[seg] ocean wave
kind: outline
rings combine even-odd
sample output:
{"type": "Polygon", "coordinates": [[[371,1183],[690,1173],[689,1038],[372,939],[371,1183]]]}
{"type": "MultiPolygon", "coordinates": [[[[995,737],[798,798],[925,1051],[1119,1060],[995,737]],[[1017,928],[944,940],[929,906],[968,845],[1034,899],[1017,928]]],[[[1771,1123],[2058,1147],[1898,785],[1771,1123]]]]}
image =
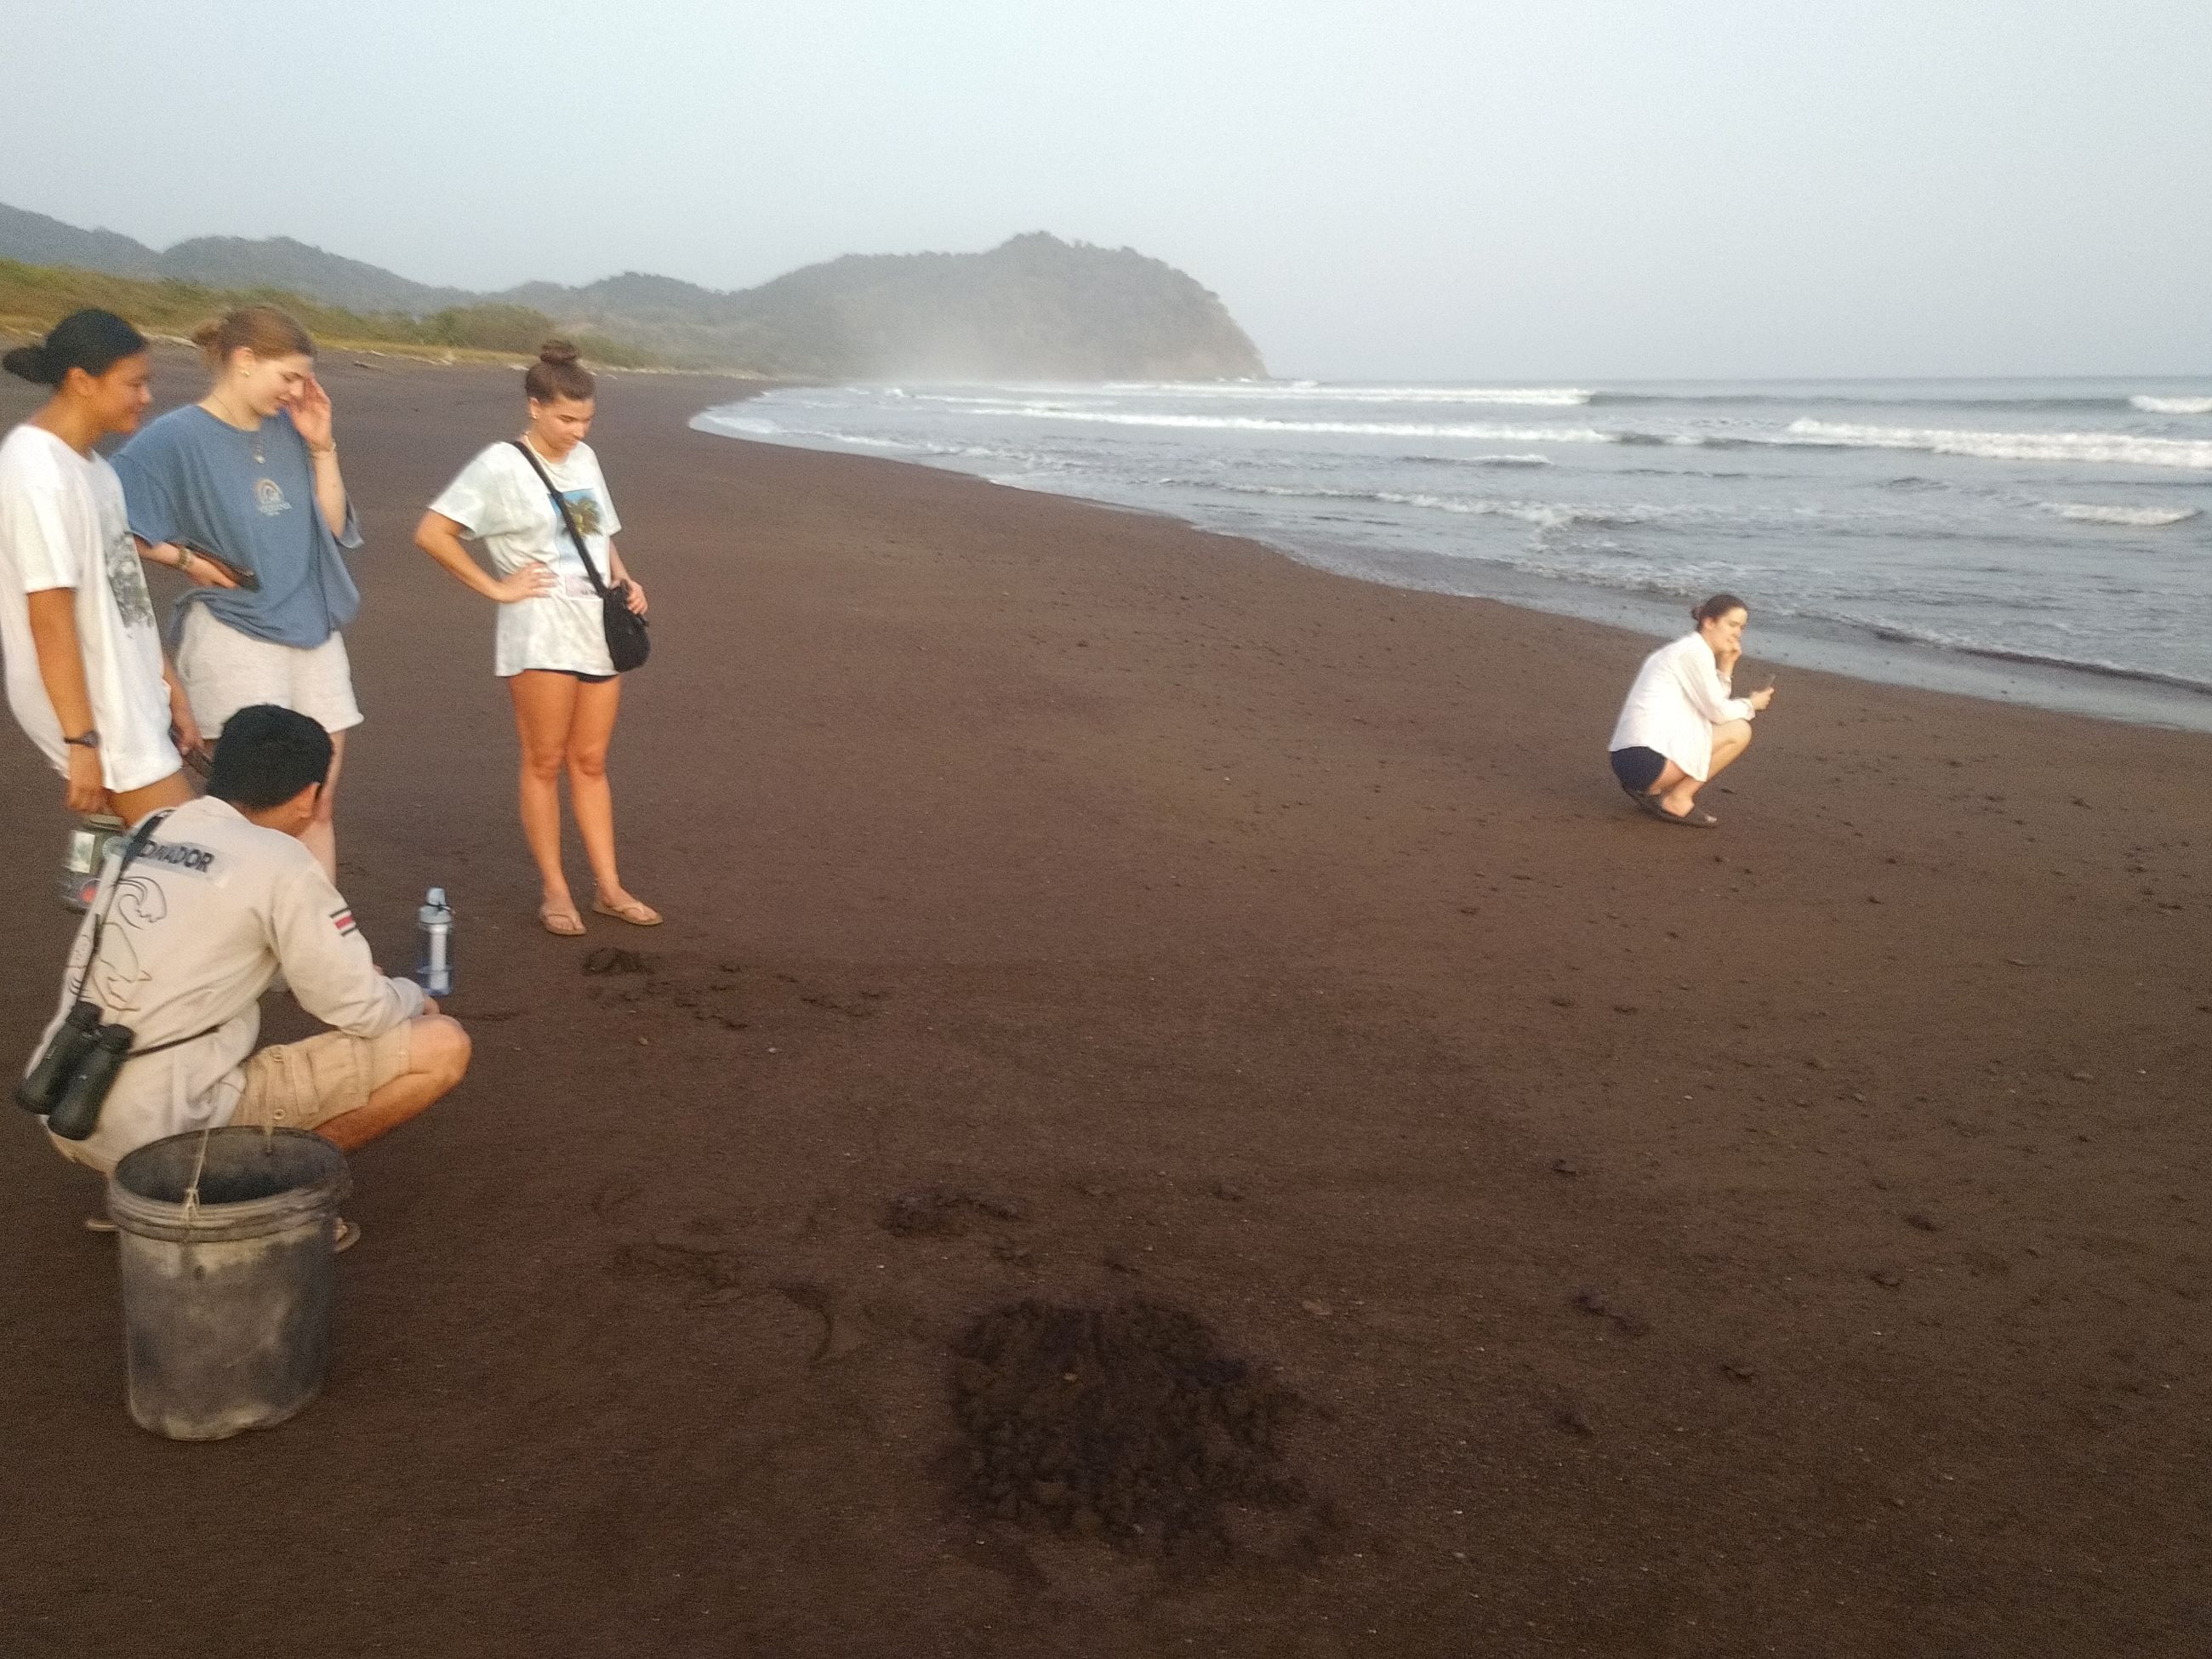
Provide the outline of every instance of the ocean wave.
{"type": "Polygon", "coordinates": [[[1468,456],[1416,456],[1405,458],[1414,464],[1453,466],[1498,467],[1547,467],[1556,465],[1551,457],[1534,453],[1504,453],[1468,456]]]}
{"type": "Polygon", "coordinates": [[[2177,524],[2199,516],[2198,508],[2173,508],[2136,507],[2074,503],[2042,503],[2045,509],[2070,520],[2133,527],[2156,527],[2177,524]]]}
{"type": "Polygon", "coordinates": [[[2190,677],[2120,664],[2104,659],[2005,647],[1968,635],[1897,623],[1839,615],[1814,609],[1802,609],[1797,615],[1863,629],[1883,641],[1927,647],[1983,659],[2169,687],[2203,695],[2212,695],[2212,683],[2190,677]]]}
{"type": "Polygon", "coordinates": [[[2130,397],[2127,401],[2134,409],[2150,413],[2196,415],[2212,414],[2212,396],[2158,396],[2144,394],[2130,397]]]}
{"type": "Polygon", "coordinates": [[[1570,407],[1585,405],[1601,394],[1584,388],[1535,386],[1498,387],[1465,386],[1340,384],[1297,382],[1110,382],[1099,388],[1108,393],[1187,398],[1328,402],[1570,407]]]}
{"type": "Polygon", "coordinates": [[[1800,418],[1788,427],[1789,441],[1814,445],[1915,450],[1985,459],[2136,465],[2193,469],[2212,469],[2212,441],[2166,439],[2094,433],[2011,433],[1862,425],[1800,418]]]}
{"type": "Polygon", "coordinates": [[[1024,418],[1162,429],[1254,432],[1459,440],[1514,443],[1571,442],[1604,443],[1620,441],[1620,435],[1587,428],[1516,427],[1476,422],[1365,422],[1286,419],[1256,416],[1223,416],[1077,409],[1057,404],[1010,404],[984,411],[1024,418]]]}
{"type": "Polygon", "coordinates": [[[1601,507],[1577,507],[1515,499],[1470,498],[1437,495],[1430,492],[1346,489],[1317,484],[1290,485],[1170,477],[1156,481],[1162,485],[1195,489],[1212,493],[1305,501],[1354,501],[1406,507],[1466,516],[1510,518],[1548,530],[1574,526],[1621,526],[1650,525],[1660,520],[1685,515],[1679,510],[1640,504],[1601,507]]]}

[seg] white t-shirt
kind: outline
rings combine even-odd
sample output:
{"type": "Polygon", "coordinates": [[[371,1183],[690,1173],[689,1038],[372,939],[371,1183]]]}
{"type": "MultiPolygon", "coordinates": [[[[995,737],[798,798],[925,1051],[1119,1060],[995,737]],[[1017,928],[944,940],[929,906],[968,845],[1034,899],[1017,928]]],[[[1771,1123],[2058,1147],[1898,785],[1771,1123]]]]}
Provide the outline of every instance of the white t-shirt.
{"type": "Polygon", "coordinates": [[[170,738],[170,708],[156,617],[128,526],[124,495],[116,473],[102,457],[83,457],[42,427],[16,426],[0,443],[0,655],[3,655],[8,702],[19,724],[56,769],[66,775],[68,750],[41,677],[29,616],[28,594],[64,588],[75,590],[75,617],[106,788],[117,792],[140,789],[179,770],[181,761],[170,738]]]}
{"type": "MultiPolygon", "coordinates": [[[[533,668],[606,676],[615,672],[605,642],[602,604],[544,484],[510,441],[488,446],[430,505],[430,510],[454,521],[483,545],[496,573],[504,577],[532,562],[550,566],[561,581],[559,592],[498,606],[495,673],[502,678],[533,668]]],[[[603,581],[612,586],[611,539],[621,526],[594,453],[580,441],[558,464],[538,458],[566,501],[603,581]]]]}
{"type": "Polygon", "coordinates": [[[1688,776],[1703,781],[1710,773],[1713,728],[1721,724],[1753,719],[1755,712],[1747,700],[1732,697],[1730,681],[1720,673],[1713,652],[1700,634],[1692,632],[1655,650],[1646,658],[1628,694],[1608,746],[1609,752],[1630,747],[1647,747],[1679,765],[1688,776]]]}

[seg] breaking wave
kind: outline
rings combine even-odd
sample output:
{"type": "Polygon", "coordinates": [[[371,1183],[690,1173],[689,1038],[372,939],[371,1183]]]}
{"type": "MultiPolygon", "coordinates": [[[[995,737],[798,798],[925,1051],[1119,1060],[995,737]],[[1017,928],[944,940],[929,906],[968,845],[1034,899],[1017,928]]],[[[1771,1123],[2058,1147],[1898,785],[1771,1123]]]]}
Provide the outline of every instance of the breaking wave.
{"type": "Polygon", "coordinates": [[[1802,418],[1791,422],[1786,431],[1796,441],[1813,444],[1921,451],[1986,459],[2136,465],[2191,469],[2212,469],[2212,441],[2163,439],[2099,433],[2009,433],[1861,425],[1802,418]]]}
{"type": "Polygon", "coordinates": [[[2158,527],[2182,522],[2199,516],[2198,508],[2174,508],[2134,507],[2075,503],[2045,503],[2046,509],[2070,520],[2133,527],[2158,527]]]}
{"type": "Polygon", "coordinates": [[[2212,396],[2158,396],[2144,394],[2131,397],[2127,400],[2132,407],[2148,413],[2195,415],[2212,414],[2212,396]]]}

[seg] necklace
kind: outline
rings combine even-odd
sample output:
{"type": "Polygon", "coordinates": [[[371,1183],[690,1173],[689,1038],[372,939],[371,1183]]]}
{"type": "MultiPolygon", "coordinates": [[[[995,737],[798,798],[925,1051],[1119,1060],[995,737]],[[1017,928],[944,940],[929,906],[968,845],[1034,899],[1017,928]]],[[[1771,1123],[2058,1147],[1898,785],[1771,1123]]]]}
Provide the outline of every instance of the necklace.
{"type": "MultiPolygon", "coordinates": [[[[234,418],[226,408],[217,407],[210,410],[226,424],[239,431],[250,447],[256,465],[265,465],[264,444],[260,422],[257,421],[249,427],[242,425],[234,418]]],[[[216,398],[211,393],[204,406],[216,404],[216,398]]]]}

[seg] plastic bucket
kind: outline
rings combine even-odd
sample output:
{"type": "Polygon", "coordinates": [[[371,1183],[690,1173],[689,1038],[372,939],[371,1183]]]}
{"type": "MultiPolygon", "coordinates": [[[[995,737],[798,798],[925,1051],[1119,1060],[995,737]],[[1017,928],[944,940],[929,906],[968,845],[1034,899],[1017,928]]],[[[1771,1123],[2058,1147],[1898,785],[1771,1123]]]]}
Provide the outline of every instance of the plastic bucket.
{"type": "Polygon", "coordinates": [[[351,1185],[344,1156],[332,1143],[307,1131],[240,1126],[188,1132],[140,1146],[118,1163],[107,1186],[106,1207],[118,1231],[129,1410],[139,1426],[177,1440],[212,1440],[283,1422],[307,1405],[321,1387],[330,1351],[336,1278],[332,1233],[337,1206],[351,1185]]]}

